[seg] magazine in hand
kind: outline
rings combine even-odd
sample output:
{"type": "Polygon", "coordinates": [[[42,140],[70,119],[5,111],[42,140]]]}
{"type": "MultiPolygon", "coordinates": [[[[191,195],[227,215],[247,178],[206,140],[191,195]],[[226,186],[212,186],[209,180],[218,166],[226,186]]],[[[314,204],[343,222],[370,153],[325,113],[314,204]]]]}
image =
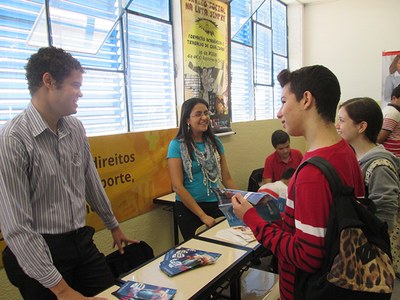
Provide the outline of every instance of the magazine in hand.
{"type": "Polygon", "coordinates": [[[234,226],[232,227],[231,227],[219,230],[215,235],[217,237],[226,241],[231,242],[244,246],[251,242],[256,240],[254,235],[250,228],[246,226],[234,226]]]}
{"type": "Polygon", "coordinates": [[[182,247],[169,250],[165,255],[164,260],[160,264],[160,269],[169,276],[173,276],[188,270],[202,266],[212,264],[222,255],[217,253],[187,248],[182,247]]]}
{"type": "Polygon", "coordinates": [[[174,289],[148,284],[143,283],[134,281],[127,281],[116,291],[111,294],[115,295],[118,298],[122,300],[141,299],[161,300],[165,300],[172,299],[176,293],[176,289],[174,289]]]}
{"type": "Polygon", "coordinates": [[[239,219],[234,215],[231,199],[236,193],[239,193],[248,201],[255,207],[259,215],[264,219],[269,222],[276,221],[281,219],[280,211],[276,203],[278,199],[277,199],[270,194],[265,192],[251,192],[239,190],[230,189],[212,188],[212,190],[216,195],[218,199],[219,204],[219,208],[224,214],[230,226],[230,227],[237,226],[244,226],[245,224],[239,219]]]}

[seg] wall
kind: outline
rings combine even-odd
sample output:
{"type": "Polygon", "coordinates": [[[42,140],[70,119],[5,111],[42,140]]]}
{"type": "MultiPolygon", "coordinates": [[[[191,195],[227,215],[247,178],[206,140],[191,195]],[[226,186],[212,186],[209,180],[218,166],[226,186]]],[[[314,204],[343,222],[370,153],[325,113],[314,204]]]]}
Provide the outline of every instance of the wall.
{"type": "Polygon", "coordinates": [[[389,50],[400,50],[399,38],[398,13],[400,9],[400,1],[396,0],[338,0],[334,1],[320,1],[314,4],[306,5],[304,9],[304,42],[304,65],[322,64],[331,69],[338,77],[342,90],[342,101],[353,97],[362,96],[368,96],[380,102],[381,98],[381,77],[382,51],[389,50]]]}

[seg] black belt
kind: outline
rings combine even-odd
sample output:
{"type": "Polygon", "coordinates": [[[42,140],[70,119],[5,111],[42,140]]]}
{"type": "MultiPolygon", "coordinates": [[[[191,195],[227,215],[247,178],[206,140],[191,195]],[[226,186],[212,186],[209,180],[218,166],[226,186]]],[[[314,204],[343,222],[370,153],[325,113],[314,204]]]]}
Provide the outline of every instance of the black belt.
{"type": "Polygon", "coordinates": [[[84,226],[84,227],[79,228],[69,232],[56,234],[42,234],[43,237],[69,237],[73,236],[78,235],[86,231],[87,230],[94,230],[93,228],[88,226],[84,226]]]}

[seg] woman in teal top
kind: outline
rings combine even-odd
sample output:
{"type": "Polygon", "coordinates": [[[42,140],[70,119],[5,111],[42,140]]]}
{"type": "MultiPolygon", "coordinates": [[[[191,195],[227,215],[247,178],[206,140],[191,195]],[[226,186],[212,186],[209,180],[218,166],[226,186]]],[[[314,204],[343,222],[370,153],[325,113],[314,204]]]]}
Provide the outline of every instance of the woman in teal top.
{"type": "Polygon", "coordinates": [[[183,102],[179,130],[175,139],[170,142],[167,158],[168,158],[168,165],[173,189],[176,193],[176,200],[175,209],[176,219],[182,235],[185,240],[193,237],[197,228],[205,223],[209,228],[215,224],[215,218],[223,215],[219,209],[217,199],[211,188],[219,186],[221,183],[228,188],[238,189],[229,172],[221,141],[213,133],[210,126],[210,120],[208,108],[208,104],[205,100],[198,98],[192,98],[183,102]]]}

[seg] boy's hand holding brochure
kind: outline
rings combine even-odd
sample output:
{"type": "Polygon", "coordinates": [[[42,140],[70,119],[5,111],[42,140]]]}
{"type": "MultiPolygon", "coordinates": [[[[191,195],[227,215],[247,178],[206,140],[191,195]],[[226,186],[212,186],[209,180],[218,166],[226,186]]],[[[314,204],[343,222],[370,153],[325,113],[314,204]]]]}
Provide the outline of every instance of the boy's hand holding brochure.
{"type": "Polygon", "coordinates": [[[255,207],[259,215],[266,220],[270,222],[280,220],[281,216],[280,211],[277,205],[277,200],[272,194],[265,192],[251,192],[229,189],[212,188],[213,192],[217,195],[220,210],[223,212],[228,222],[231,227],[235,226],[246,225],[242,222],[244,214],[251,208],[255,207]]]}
{"type": "Polygon", "coordinates": [[[245,213],[248,210],[253,207],[240,193],[237,193],[231,198],[233,210],[234,214],[242,221],[245,213]],[[241,207],[240,208],[240,209],[237,208],[241,207]]]}

